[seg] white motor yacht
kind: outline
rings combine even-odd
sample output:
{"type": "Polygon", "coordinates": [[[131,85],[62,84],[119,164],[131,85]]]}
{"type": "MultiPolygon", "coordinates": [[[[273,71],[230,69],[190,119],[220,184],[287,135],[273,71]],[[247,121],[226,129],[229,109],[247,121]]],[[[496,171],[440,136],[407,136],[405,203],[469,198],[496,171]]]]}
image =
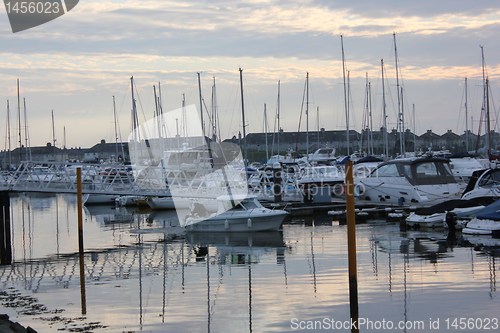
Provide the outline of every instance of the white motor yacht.
{"type": "Polygon", "coordinates": [[[255,196],[237,195],[225,195],[217,198],[219,208],[217,212],[210,215],[202,205],[194,205],[192,212],[180,223],[189,231],[228,232],[242,232],[255,231],[278,230],[288,213],[283,210],[266,208],[262,206],[255,196]]]}
{"type": "Polygon", "coordinates": [[[460,198],[461,191],[459,185],[453,175],[450,167],[448,159],[431,157],[429,158],[405,158],[392,160],[381,164],[367,177],[355,180],[357,192],[360,198],[374,203],[378,203],[404,205],[429,206],[447,200],[460,198]]]}

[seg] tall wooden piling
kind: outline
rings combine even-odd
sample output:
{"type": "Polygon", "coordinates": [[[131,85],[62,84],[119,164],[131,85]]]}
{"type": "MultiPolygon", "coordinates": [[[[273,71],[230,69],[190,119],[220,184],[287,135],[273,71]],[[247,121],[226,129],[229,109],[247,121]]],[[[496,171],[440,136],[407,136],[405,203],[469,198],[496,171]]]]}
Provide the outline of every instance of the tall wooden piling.
{"type": "Polygon", "coordinates": [[[11,224],[10,223],[10,201],[9,192],[3,190],[0,194],[0,265],[8,265],[12,264],[11,224]]]}
{"type": "Polygon", "coordinates": [[[351,331],[355,333],[359,331],[357,327],[359,316],[358,306],[357,269],[356,246],[355,208],[354,197],[353,165],[352,161],[348,161],[346,164],[346,199],[347,221],[348,252],[349,280],[350,313],[352,321],[356,323],[351,331]]]}
{"type": "Polygon", "coordinates": [[[84,261],[83,222],[83,214],[82,185],[81,168],[77,168],[76,172],[77,180],[77,206],[78,228],[79,256],[80,285],[81,297],[81,311],[82,315],[86,315],[86,297],[85,278],[84,261]]]}

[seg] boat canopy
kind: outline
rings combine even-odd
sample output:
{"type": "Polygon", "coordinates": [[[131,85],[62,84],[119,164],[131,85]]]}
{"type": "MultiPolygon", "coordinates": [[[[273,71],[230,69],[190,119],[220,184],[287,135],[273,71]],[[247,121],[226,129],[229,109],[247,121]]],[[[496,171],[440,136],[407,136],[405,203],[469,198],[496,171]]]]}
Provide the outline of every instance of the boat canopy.
{"type": "Polygon", "coordinates": [[[500,200],[496,200],[496,201],[489,205],[484,208],[478,212],[477,213],[476,217],[479,219],[487,219],[491,220],[500,221],[500,200]]]}
{"type": "Polygon", "coordinates": [[[372,172],[371,177],[405,177],[411,185],[425,185],[448,184],[457,182],[454,177],[451,170],[448,159],[440,158],[431,158],[413,159],[398,159],[386,162],[381,164],[372,172]]]}

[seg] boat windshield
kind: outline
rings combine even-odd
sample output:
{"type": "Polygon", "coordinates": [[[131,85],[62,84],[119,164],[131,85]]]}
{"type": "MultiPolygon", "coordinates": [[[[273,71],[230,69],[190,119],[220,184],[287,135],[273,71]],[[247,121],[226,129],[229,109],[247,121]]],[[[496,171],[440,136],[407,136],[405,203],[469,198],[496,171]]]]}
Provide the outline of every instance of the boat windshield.
{"type": "Polygon", "coordinates": [[[398,168],[397,164],[391,163],[393,164],[389,164],[383,165],[378,168],[373,172],[376,177],[399,177],[403,176],[403,174],[398,168]]]}
{"type": "Polygon", "coordinates": [[[247,199],[243,200],[240,204],[244,206],[247,210],[257,208],[259,208],[258,201],[252,198],[253,199],[247,199]]]}
{"type": "Polygon", "coordinates": [[[500,170],[493,170],[493,171],[489,173],[482,178],[481,179],[478,185],[481,187],[489,187],[496,186],[500,184],[500,170]]]}
{"type": "Polygon", "coordinates": [[[222,206],[223,207],[221,207],[223,211],[232,210],[248,210],[256,208],[258,208],[261,206],[257,200],[253,198],[246,198],[241,201],[237,200],[232,201],[230,200],[221,200],[220,202],[222,206]]]}

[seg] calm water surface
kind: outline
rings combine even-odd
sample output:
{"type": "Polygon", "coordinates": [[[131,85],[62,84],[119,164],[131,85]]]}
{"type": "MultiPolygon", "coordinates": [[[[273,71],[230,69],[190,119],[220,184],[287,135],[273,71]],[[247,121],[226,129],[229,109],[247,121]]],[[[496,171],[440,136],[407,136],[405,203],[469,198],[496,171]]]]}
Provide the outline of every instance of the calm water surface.
{"type": "MultiPolygon", "coordinates": [[[[84,212],[84,266],[85,288],[81,288],[76,215],[76,197],[69,195],[18,195],[11,198],[12,242],[13,265],[0,266],[0,313],[7,313],[14,320],[33,327],[40,332],[233,332],[347,332],[351,330],[336,326],[349,320],[349,305],[346,228],[324,214],[295,219],[283,225],[283,232],[244,234],[185,234],[175,223],[176,215],[172,212],[145,212],[107,207],[87,207],[84,212]]],[[[441,232],[400,231],[399,224],[378,220],[357,226],[359,305],[359,315],[369,323],[360,332],[391,332],[383,323],[393,322],[395,332],[455,332],[457,327],[450,326],[455,318],[473,318],[476,323],[463,332],[494,332],[493,322],[485,329],[488,320],[500,319],[500,300],[496,285],[499,262],[500,244],[494,244],[492,238],[452,238],[441,232]],[[405,321],[407,328],[395,326],[405,321]],[[487,242],[488,247],[478,245],[487,242]]]]}

